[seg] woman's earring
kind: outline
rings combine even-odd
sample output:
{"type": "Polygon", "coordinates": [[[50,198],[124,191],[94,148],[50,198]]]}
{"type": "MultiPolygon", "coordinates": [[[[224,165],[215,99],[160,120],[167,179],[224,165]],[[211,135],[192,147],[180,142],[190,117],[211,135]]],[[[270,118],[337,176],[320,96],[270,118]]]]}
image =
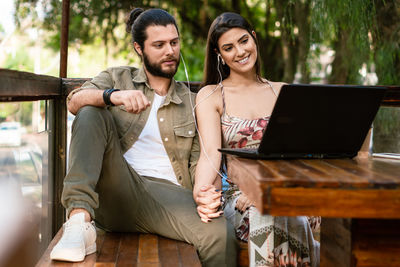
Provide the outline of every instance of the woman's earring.
{"type": "Polygon", "coordinates": [[[221,54],[218,53],[218,61],[221,61],[224,66],[225,64],[225,62],[221,55],[221,54]]]}

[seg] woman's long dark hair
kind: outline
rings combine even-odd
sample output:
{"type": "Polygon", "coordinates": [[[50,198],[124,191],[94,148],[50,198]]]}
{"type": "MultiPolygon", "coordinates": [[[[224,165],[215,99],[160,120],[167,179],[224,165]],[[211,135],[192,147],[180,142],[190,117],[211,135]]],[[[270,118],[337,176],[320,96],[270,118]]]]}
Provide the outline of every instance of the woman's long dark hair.
{"type": "Polygon", "coordinates": [[[259,57],[259,47],[258,42],[252,32],[254,31],[248,21],[238,14],[230,12],[225,12],[216,18],[211,25],[208,34],[207,41],[206,54],[204,68],[204,74],[202,86],[219,83],[221,80],[217,67],[218,69],[218,66],[222,76],[222,80],[226,79],[230,73],[230,68],[226,64],[224,65],[220,63],[218,65],[217,53],[220,53],[218,46],[218,41],[222,34],[233,28],[240,28],[246,30],[250,35],[256,43],[258,55],[255,63],[257,79],[262,82],[261,75],[260,76],[261,69],[259,57]]]}

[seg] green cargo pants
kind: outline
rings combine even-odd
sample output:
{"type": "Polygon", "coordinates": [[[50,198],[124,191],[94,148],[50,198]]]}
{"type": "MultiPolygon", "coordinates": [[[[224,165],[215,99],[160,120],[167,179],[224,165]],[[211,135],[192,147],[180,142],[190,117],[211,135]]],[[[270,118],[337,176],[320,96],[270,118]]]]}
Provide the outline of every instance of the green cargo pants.
{"type": "Polygon", "coordinates": [[[201,222],[196,210],[196,205],[193,199],[191,191],[163,180],[138,175],[125,160],[121,151],[117,132],[111,113],[105,109],[87,106],[79,111],[74,121],[71,140],[68,173],[65,178],[62,198],[62,202],[68,213],[74,208],[84,208],[90,213],[99,227],[109,231],[154,233],[170,238],[187,242],[195,246],[203,266],[236,266],[236,240],[233,227],[226,220],[223,216],[207,224],[201,222]]]}

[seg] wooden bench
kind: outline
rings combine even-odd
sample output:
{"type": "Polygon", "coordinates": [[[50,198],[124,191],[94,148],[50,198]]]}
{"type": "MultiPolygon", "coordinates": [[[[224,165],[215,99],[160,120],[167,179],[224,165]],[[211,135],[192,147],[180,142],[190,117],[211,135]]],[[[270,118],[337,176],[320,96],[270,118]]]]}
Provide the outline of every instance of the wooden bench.
{"type": "Polygon", "coordinates": [[[87,256],[83,262],[75,263],[71,263],[59,261],[54,261],[50,260],[50,252],[63,234],[61,229],[54,238],[39,261],[36,266],[66,266],[83,267],[102,266],[106,267],[117,266],[195,266],[201,266],[197,253],[194,247],[184,242],[174,240],[151,234],[129,233],[111,233],[98,230],[96,243],[98,252],[87,256]]]}
{"type": "MultiPolygon", "coordinates": [[[[38,267],[47,266],[52,266],[97,267],[126,266],[169,266],[173,267],[178,266],[188,266],[192,267],[201,266],[200,260],[194,247],[187,243],[166,238],[152,234],[130,233],[111,233],[98,230],[96,243],[98,252],[87,256],[83,262],[71,263],[60,261],[52,261],[50,258],[50,252],[62,236],[62,230],[60,230],[54,238],[40,259],[36,266],[38,267]]],[[[238,261],[238,266],[248,266],[248,262],[247,243],[241,242],[239,246],[238,261]]]]}
{"type": "MultiPolygon", "coordinates": [[[[37,264],[37,266],[130,266],[201,266],[197,253],[194,247],[186,243],[151,234],[131,233],[110,233],[98,230],[96,243],[98,252],[87,256],[83,262],[77,263],[72,263],[50,260],[50,252],[61,237],[63,231],[60,230],[49,245],[37,264]]],[[[86,81],[91,79],[85,78],[78,78],[76,79],[62,79],[62,85],[63,89],[66,94],[79,87],[86,81]]],[[[240,242],[238,256],[238,266],[248,266],[248,258],[247,243],[240,242]]],[[[191,82],[191,91],[197,92],[200,83],[196,82],[191,82]]]]}

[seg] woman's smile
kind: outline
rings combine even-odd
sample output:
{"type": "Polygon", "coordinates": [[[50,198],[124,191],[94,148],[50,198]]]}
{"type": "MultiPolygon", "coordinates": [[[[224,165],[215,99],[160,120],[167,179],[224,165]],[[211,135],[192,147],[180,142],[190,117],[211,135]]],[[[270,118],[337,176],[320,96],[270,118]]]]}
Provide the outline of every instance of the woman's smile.
{"type": "Polygon", "coordinates": [[[242,64],[246,64],[248,61],[250,56],[246,56],[246,57],[242,59],[237,61],[238,63],[242,64]]]}

